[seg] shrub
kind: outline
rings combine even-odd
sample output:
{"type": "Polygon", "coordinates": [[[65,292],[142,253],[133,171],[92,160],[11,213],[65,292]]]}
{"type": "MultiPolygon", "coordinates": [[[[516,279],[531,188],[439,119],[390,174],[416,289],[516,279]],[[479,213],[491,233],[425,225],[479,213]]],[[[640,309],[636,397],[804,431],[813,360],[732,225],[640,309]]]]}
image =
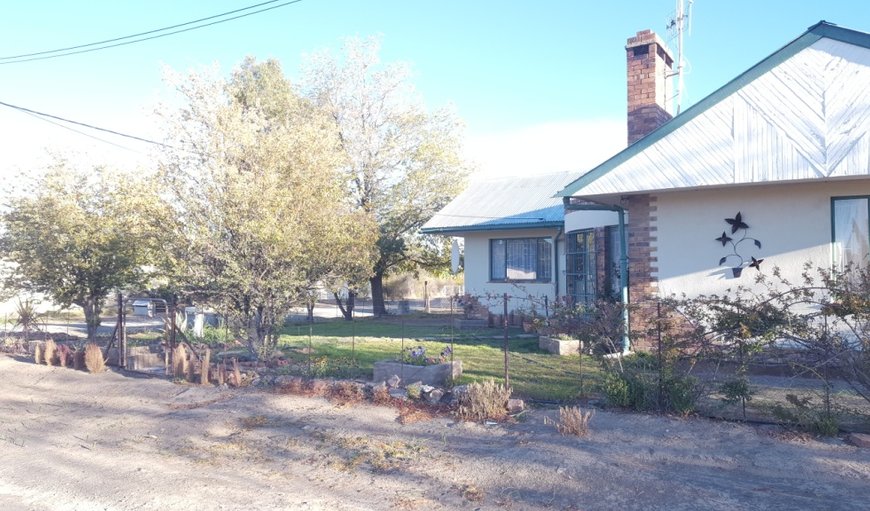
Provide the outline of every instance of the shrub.
{"type": "Polygon", "coordinates": [[[811,397],[800,397],[794,394],[786,394],[786,400],[791,406],[776,405],[773,410],[773,414],[781,421],[804,431],[823,436],[836,436],[839,431],[839,422],[832,412],[822,411],[817,410],[813,405],[811,397]]]}
{"type": "Polygon", "coordinates": [[[102,351],[98,345],[94,343],[88,343],[85,348],[84,353],[84,364],[89,373],[97,373],[105,371],[106,368],[105,361],[102,351]]]}
{"type": "Polygon", "coordinates": [[[415,400],[419,400],[422,395],[422,384],[418,382],[419,383],[413,383],[406,386],[407,395],[409,399],[415,400]]]}
{"type": "Polygon", "coordinates": [[[489,379],[481,383],[472,383],[468,386],[466,391],[459,394],[456,414],[460,419],[473,421],[494,420],[504,420],[507,416],[507,402],[511,394],[509,389],[489,379]]]}
{"type": "Polygon", "coordinates": [[[593,410],[585,412],[578,407],[560,407],[559,412],[559,419],[558,423],[550,421],[556,428],[559,433],[565,436],[570,435],[583,437],[587,435],[589,431],[589,423],[594,414],[593,410]]]}
{"type": "Polygon", "coordinates": [[[69,347],[65,344],[60,344],[57,348],[57,354],[58,362],[59,366],[64,367],[69,366],[73,364],[73,354],[69,347]]]}
{"type": "Polygon", "coordinates": [[[362,388],[354,382],[345,380],[340,380],[333,384],[329,394],[329,398],[341,404],[351,404],[356,403],[364,399],[364,392],[362,388]]]}
{"type": "Polygon", "coordinates": [[[372,402],[379,404],[387,404],[392,401],[392,397],[389,392],[389,389],[383,384],[373,387],[372,392],[372,402]]]}
{"type": "Polygon", "coordinates": [[[57,352],[57,345],[54,340],[49,338],[45,341],[43,351],[43,357],[45,365],[50,366],[54,364],[57,352]]]}

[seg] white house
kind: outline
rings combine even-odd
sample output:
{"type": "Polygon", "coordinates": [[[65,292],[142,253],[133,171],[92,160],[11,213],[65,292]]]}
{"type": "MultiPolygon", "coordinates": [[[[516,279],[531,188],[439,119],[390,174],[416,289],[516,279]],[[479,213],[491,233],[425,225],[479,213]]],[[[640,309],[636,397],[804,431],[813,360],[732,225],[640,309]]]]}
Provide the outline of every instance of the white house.
{"type": "MultiPolygon", "coordinates": [[[[673,294],[711,294],[753,284],[752,273],[778,266],[786,278],[797,282],[805,262],[820,266],[870,263],[870,35],[821,22],[673,119],[666,90],[673,60],[667,46],[651,31],[640,32],[627,43],[628,148],[552,193],[564,200],[564,223],[548,227],[564,249],[555,250],[553,294],[570,296],[582,304],[610,296],[642,305],[673,294]]],[[[518,182],[480,190],[473,200],[464,202],[463,215],[488,215],[492,204],[523,203],[529,192],[518,182]]],[[[501,250],[491,234],[475,231],[466,250],[466,269],[485,267],[501,250]]],[[[469,289],[488,289],[494,282],[476,269],[466,276],[469,289]]],[[[631,320],[631,328],[639,332],[642,313],[631,320]]],[[[453,202],[442,213],[455,211],[453,202]]],[[[547,193],[535,189],[536,197],[547,193]]]]}
{"type": "Polygon", "coordinates": [[[575,173],[564,173],[522,178],[511,178],[474,182],[423,226],[422,232],[464,238],[464,269],[466,293],[477,297],[495,312],[500,311],[501,301],[495,296],[510,295],[510,310],[538,307],[546,296],[549,301],[565,294],[564,251],[564,209],[562,199],[553,195],[577,177],[575,173]]]}

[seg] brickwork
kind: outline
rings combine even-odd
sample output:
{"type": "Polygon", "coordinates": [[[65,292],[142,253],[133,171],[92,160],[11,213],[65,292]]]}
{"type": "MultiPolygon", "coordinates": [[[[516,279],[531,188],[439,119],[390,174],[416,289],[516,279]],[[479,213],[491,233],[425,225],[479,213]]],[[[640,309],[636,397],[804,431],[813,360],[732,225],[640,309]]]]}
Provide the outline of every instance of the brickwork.
{"type": "Polygon", "coordinates": [[[628,116],[628,145],[632,144],[663,124],[672,117],[667,85],[672,68],[673,60],[667,47],[657,35],[648,29],[627,40],[626,50],[627,54],[627,94],[628,116]]]}
{"type": "Polygon", "coordinates": [[[649,349],[652,345],[645,337],[645,331],[651,323],[650,319],[655,317],[658,286],[657,243],[657,198],[653,195],[644,194],[624,197],[621,203],[628,213],[627,237],[629,262],[629,299],[633,307],[630,322],[630,329],[635,337],[635,347],[642,350],[649,349]]]}

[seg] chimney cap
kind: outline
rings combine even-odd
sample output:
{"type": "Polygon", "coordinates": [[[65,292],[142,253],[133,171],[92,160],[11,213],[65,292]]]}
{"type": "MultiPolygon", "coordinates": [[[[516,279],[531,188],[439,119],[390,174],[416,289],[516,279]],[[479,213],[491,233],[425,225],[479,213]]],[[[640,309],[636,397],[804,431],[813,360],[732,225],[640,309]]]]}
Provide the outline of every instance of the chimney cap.
{"type": "Polygon", "coordinates": [[[666,53],[669,57],[673,54],[667,45],[656,33],[649,29],[638,31],[636,35],[627,39],[626,50],[628,50],[634,47],[655,43],[659,45],[666,53]]]}

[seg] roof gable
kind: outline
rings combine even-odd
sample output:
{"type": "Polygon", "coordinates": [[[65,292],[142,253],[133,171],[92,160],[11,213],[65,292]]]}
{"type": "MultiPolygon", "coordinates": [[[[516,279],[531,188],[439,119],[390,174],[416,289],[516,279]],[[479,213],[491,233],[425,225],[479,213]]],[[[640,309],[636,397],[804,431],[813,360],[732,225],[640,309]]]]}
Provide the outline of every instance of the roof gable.
{"type": "Polygon", "coordinates": [[[870,96],[864,91],[870,78],[870,35],[821,22],[802,35],[658,129],[565,187],[558,196],[588,196],[725,185],[870,175],[870,96]]]}

